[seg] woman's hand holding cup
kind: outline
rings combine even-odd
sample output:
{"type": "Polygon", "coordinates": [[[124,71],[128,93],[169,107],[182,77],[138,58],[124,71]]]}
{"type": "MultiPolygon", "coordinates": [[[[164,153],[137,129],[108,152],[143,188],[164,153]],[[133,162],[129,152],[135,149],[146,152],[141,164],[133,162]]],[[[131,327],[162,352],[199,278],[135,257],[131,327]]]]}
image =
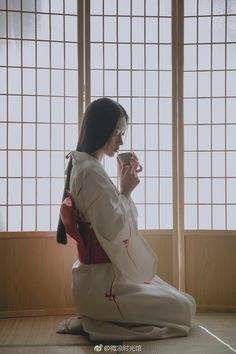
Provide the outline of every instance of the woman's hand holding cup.
{"type": "Polygon", "coordinates": [[[143,168],[139,163],[138,157],[136,156],[134,152],[132,152],[132,157],[131,155],[130,162],[131,166],[133,166],[136,173],[142,172],[143,168]]]}
{"type": "Polygon", "coordinates": [[[140,182],[139,178],[137,177],[137,173],[141,172],[142,170],[142,166],[138,163],[138,159],[136,155],[135,154],[131,152],[126,152],[128,153],[123,153],[119,154],[117,158],[118,166],[118,174],[120,178],[120,190],[121,194],[123,194],[128,198],[133,190],[140,182]]]}
{"type": "Polygon", "coordinates": [[[134,167],[134,171],[137,173],[141,172],[143,169],[143,168],[139,163],[139,162],[138,158],[134,152],[124,152],[126,153],[122,153],[118,154],[117,158],[118,164],[118,174],[120,177],[121,173],[122,165],[130,165],[134,167]]]}

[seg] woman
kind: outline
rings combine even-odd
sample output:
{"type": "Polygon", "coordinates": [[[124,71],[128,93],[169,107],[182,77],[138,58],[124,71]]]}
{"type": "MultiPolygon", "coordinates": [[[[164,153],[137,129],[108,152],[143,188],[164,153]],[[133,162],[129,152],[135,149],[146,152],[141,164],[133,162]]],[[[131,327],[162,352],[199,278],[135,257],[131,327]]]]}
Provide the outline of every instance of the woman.
{"type": "Polygon", "coordinates": [[[113,157],[123,143],[123,137],[127,130],[128,118],[127,113],[121,105],[107,98],[101,98],[91,103],[86,110],[76,151],[71,153],[70,160],[67,171],[67,177],[57,235],[58,243],[66,243],[66,233],[77,241],[79,259],[74,263],[72,272],[73,278],[72,284],[74,300],[79,316],[63,323],[58,327],[58,332],[65,333],[80,333],[82,329],[89,334],[91,340],[122,340],[164,338],[176,336],[186,336],[190,329],[192,315],[195,311],[195,301],[191,296],[178,291],[155,275],[157,262],[157,257],[138,231],[137,224],[137,210],[131,196],[132,191],[137,187],[139,180],[137,174],[142,170],[139,166],[137,157],[133,155],[130,165],[125,166],[118,159],[118,166],[120,181],[120,192],[110,179],[102,166],[101,161],[104,155],[113,157]]]}

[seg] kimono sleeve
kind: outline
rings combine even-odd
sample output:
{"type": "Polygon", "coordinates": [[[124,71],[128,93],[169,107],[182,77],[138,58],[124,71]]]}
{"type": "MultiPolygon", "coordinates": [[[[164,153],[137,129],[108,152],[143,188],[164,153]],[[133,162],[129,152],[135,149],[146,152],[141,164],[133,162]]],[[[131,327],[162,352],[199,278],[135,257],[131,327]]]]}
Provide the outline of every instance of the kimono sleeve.
{"type": "Polygon", "coordinates": [[[156,268],[156,256],[150,247],[138,232],[136,221],[134,217],[136,210],[134,210],[133,202],[129,200],[123,195],[119,194],[106,175],[100,172],[89,172],[85,178],[81,179],[82,183],[79,188],[77,195],[79,205],[86,217],[90,221],[98,240],[104,249],[118,273],[134,282],[147,281],[151,280],[155,274],[156,268]]]}
{"type": "Polygon", "coordinates": [[[79,207],[85,215],[92,225],[93,229],[107,240],[114,240],[122,229],[127,225],[127,215],[130,211],[130,204],[128,199],[124,195],[118,194],[114,187],[105,174],[99,173],[92,171],[87,174],[83,179],[83,182],[80,181],[80,189],[77,193],[79,207]]]}

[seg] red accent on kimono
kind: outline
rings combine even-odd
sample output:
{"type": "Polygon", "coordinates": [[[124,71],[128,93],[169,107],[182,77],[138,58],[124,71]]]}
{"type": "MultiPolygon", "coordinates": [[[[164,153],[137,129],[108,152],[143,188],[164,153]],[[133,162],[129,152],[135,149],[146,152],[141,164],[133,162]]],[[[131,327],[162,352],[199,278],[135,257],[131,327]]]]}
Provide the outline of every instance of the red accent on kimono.
{"type": "Polygon", "coordinates": [[[125,243],[126,249],[128,246],[128,238],[127,240],[123,240],[124,245],[125,243]]]}
{"type": "Polygon", "coordinates": [[[116,276],[114,273],[114,278],[113,278],[110,288],[110,292],[108,293],[104,293],[105,297],[107,297],[109,301],[113,301],[115,304],[122,318],[125,318],[121,311],[121,310],[118,304],[116,299],[117,297],[118,296],[113,293],[113,286],[116,276]]]}
{"type": "Polygon", "coordinates": [[[135,262],[131,256],[128,249],[129,240],[131,237],[131,231],[130,222],[129,224],[129,237],[128,239],[123,241],[126,247],[127,254],[128,256],[131,260],[137,269],[137,266],[135,262]]]}

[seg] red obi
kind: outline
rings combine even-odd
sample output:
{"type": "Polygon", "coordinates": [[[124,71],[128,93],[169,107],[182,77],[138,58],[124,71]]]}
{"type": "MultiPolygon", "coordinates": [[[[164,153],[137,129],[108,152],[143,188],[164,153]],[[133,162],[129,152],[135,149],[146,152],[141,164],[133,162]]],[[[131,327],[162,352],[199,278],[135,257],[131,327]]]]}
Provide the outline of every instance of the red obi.
{"type": "Polygon", "coordinates": [[[72,197],[70,195],[65,198],[61,205],[60,213],[62,222],[63,222],[65,228],[66,234],[73,238],[77,242],[78,256],[81,263],[87,264],[91,264],[112,263],[98,241],[93,229],[90,223],[84,222],[80,220],[80,215],[74,205],[72,197]]]}

